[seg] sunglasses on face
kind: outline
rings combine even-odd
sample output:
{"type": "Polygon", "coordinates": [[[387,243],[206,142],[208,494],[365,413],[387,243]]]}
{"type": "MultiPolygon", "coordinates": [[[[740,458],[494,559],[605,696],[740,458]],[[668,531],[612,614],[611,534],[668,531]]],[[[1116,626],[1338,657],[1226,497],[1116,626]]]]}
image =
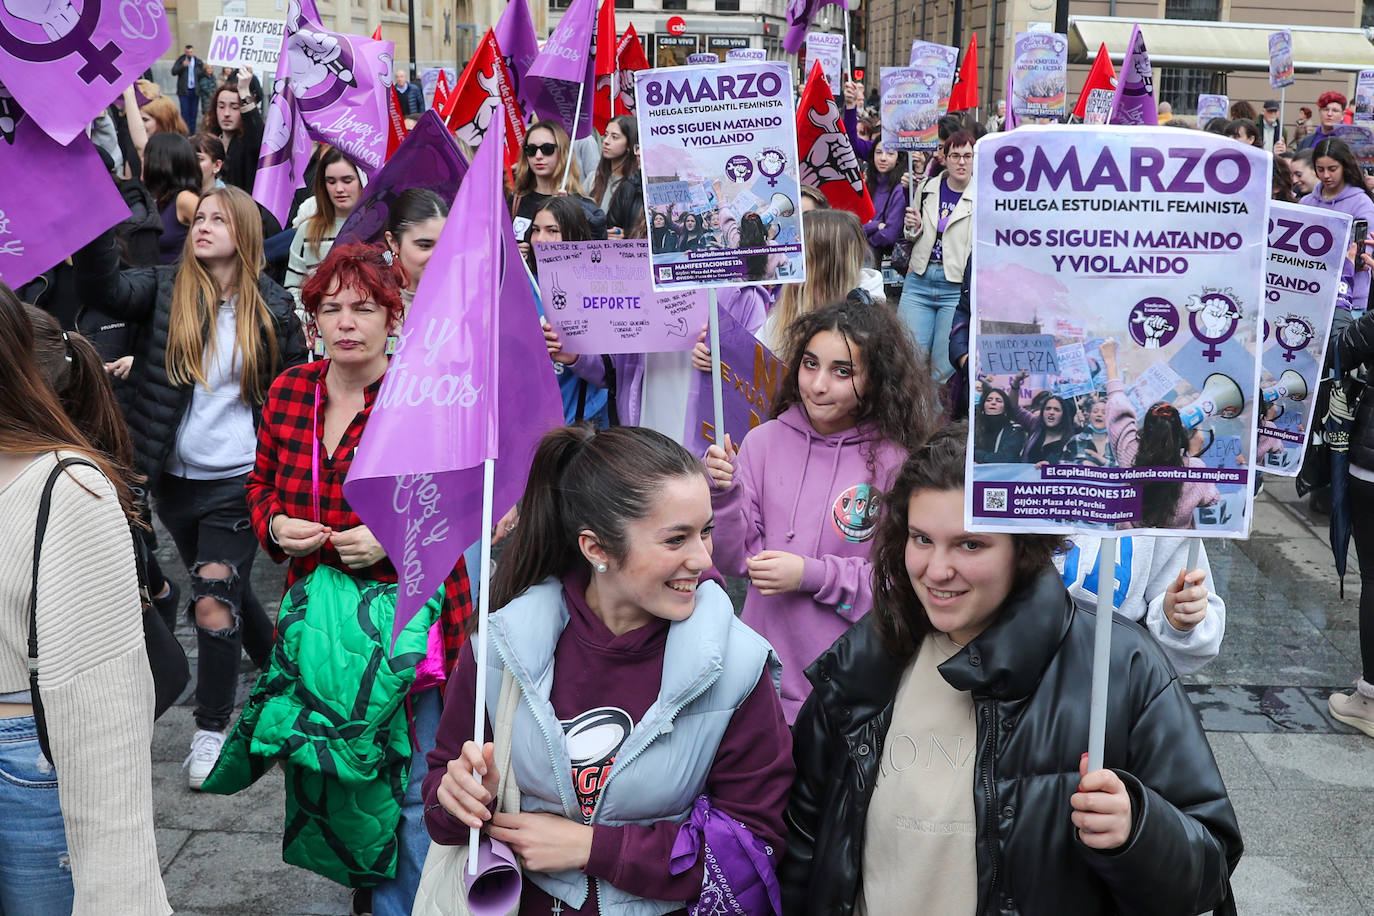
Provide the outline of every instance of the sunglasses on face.
{"type": "Polygon", "coordinates": [[[524,145],[524,152],[526,156],[532,158],[537,153],[541,153],[547,157],[552,156],[557,152],[557,147],[556,143],[551,143],[537,144],[528,143],[524,145]]]}

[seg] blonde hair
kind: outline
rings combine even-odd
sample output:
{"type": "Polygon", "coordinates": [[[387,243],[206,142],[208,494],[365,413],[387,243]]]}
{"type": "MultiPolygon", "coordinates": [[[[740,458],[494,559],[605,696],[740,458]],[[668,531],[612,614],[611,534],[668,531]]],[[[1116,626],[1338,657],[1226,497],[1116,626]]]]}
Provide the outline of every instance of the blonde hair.
{"type": "MultiPolygon", "coordinates": [[[[532,143],[531,135],[537,130],[545,129],[554,135],[558,159],[555,175],[555,183],[562,185],[562,172],[571,160],[571,168],[568,175],[567,190],[570,194],[585,197],[579,169],[575,157],[571,157],[571,140],[563,126],[558,122],[546,119],[535,122],[526,131],[526,143],[532,143]]],[[[537,192],[537,181],[529,162],[529,158],[522,149],[520,158],[514,169],[512,191],[517,198],[537,192]]]]}
{"type": "MultiPolygon", "coordinates": [[[[261,220],[254,200],[242,189],[229,186],[210,190],[202,195],[196,210],[208,200],[216,197],[227,214],[238,260],[236,285],[234,361],[241,369],[240,397],[249,406],[262,403],[266,395],[262,369],[267,368],[269,378],[277,373],[279,356],[273,318],[257,282],[264,259],[261,220]]],[[[170,381],[179,386],[198,384],[209,386],[204,369],[204,352],[216,350],[216,312],[221,299],[232,291],[221,289],[216,280],[194,254],[194,227],[188,234],[173,287],[165,367],[170,381]]]]}
{"type": "Polygon", "coordinates": [[[320,253],[320,246],[326,233],[332,229],[337,218],[336,209],[328,189],[326,172],[329,166],[341,162],[353,168],[356,177],[361,180],[357,167],[337,148],[330,147],[323,152],[316,167],[313,194],[316,204],[316,211],[305,224],[305,238],[312,251],[317,257],[320,253]]]}
{"type": "Polygon", "coordinates": [[[856,215],[845,209],[811,210],[803,215],[807,277],[804,283],[786,285],[775,309],[779,334],[783,336],[798,317],[844,300],[849,292],[860,285],[868,247],[862,224],[856,215]]]}
{"type": "Polygon", "coordinates": [[[185,136],[189,134],[188,128],[180,113],[177,105],[166,96],[160,96],[150,100],[140,107],[140,114],[147,114],[155,122],[158,132],[179,134],[185,136]]]}

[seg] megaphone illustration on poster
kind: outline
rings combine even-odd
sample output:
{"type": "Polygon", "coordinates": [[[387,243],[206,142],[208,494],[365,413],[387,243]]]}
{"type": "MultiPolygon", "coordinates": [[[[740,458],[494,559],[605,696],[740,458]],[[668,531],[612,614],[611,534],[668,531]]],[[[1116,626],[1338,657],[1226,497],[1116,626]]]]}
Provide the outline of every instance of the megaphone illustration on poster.
{"type": "Polygon", "coordinates": [[[1307,383],[1303,376],[1295,370],[1289,369],[1282,372],[1277,385],[1262,390],[1263,402],[1267,404],[1282,398],[1298,401],[1304,400],[1308,393],[1307,383]]]}
{"type": "Polygon", "coordinates": [[[471,874],[465,866],[462,875],[469,909],[474,916],[504,916],[518,908],[522,887],[522,878],[520,869],[513,852],[507,845],[483,835],[476,848],[477,874],[471,874]]]}
{"type": "Polygon", "coordinates": [[[789,217],[795,212],[795,206],[791,199],[781,192],[776,192],[771,195],[769,205],[759,214],[765,225],[769,225],[778,217],[789,217]]]}
{"type": "Polygon", "coordinates": [[[1194,429],[1212,417],[1233,418],[1239,415],[1244,406],[1244,395],[1239,385],[1227,375],[1220,373],[1213,373],[1205,380],[1201,396],[1191,404],[1185,407],[1179,407],[1181,420],[1186,429],[1194,429]]]}

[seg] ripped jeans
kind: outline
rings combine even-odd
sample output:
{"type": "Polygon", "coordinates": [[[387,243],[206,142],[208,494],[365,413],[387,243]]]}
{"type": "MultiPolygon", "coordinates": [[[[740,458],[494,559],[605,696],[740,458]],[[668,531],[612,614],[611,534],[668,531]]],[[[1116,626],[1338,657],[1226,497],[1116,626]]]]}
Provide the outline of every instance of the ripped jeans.
{"type": "Polygon", "coordinates": [[[71,913],[74,900],[74,890],[60,805],[56,772],[40,751],[33,716],[0,719],[0,810],[5,814],[0,819],[0,916],[46,916],[57,913],[71,913]]]}
{"type": "Polygon", "coordinates": [[[229,726],[235,701],[241,648],[260,668],[266,663],[273,643],[273,624],[251,588],[251,569],[258,547],[246,500],[246,475],[218,480],[194,480],[163,474],[157,494],[157,510],[190,573],[191,584],[187,615],[195,623],[198,602],[205,598],[209,607],[226,607],[231,615],[228,628],[209,629],[196,624],[198,650],[195,718],[198,728],[222,732],[229,726]]]}

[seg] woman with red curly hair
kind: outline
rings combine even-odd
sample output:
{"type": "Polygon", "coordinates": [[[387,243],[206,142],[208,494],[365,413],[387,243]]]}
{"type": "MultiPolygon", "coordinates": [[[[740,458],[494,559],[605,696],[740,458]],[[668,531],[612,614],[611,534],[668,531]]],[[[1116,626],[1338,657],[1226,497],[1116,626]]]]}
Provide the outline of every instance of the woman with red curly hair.
{"type": "Polygon", "coordinates": [[[1321,140],[1333,136],[1336,127],[1343,122],[1347,101],[1345,96],[1335,91],[1326,91],[1319,96],[1317,105],[1320,122],[1318,126],[1305,135],[1298,148],[1312,148],[1321,140]]]}
{"type": "MultiPolygon", "coordinates": [[[[268,393],[259,430],[256,463],[246,486],[254,527],[263,546],[277,562],[289,562],[286,591],[321,565],[373,582],[397,583],[397,570],[385,550],[345,499],[343,485],[382,384],[403,316],[400,272],[389,251],[357,243],[334,247],[300,289],[309,334],[318,359],[280,374],[268,393]]],[[[420,807],[419,787],[426,771],[423,755],[433,747],[441,704],[442,684],[462,641],[463,626],[473,607],[466,569],[461,558],[442,586],[440,618],[430,636],[431,656],[421,661],[407,701],[412,719],[413,772],[402,805],[395,879],[378,885],[372,906],[358,899],[356,912],[409,913],[428,844],[420,807]]]]}

